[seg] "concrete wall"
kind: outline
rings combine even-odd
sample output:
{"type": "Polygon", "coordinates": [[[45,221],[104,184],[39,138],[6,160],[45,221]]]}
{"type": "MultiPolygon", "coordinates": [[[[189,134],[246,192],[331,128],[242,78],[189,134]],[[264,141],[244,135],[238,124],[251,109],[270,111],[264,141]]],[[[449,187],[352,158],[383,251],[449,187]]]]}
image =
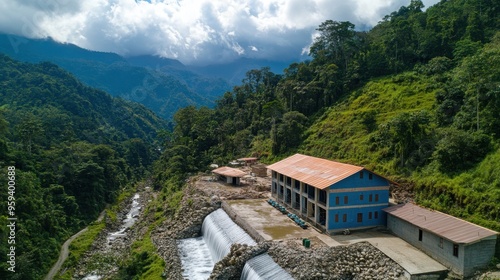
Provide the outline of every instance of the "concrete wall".
{"type": "Polygon", "coordinates": [[[495,253],[495,249],[496,241],[497,237],[495,236],[490,239],[483,240],[479,242],[469,245],[465,247],[464,275],[467,276],[472,275],[477,269],[482,268],[489,264],[495,253]]]}
{"type": "Polygon", "coordinates": [[[459,246],[458,257],[453,256],[453,243],[443,238],[443,245],[441,249],[440,244],[440,240],[441,238],[429,232],[422,230],[423,235],[422,237],[422,241],[419,241],[419,228],[409,223],[391,215],[388,215],[387,220],[387,227],[395,234],[417,248],[421,250],[458,274],[463,274],[464,246],[459,246]]]}
{"type": "Polygon", "coordinates": [[[391,215],[387,215],[387,227],[395,234],[417,248],[421,250],[447,267],[459,275],[468,276],[475,272],[477,268],[486,266],[493,256],[495,248],[496,236],[489,240],[485,240],[469,245],[459,244],[458,256],[453,256],[453,249],[455,244],[451,241],[419,228],[405,221],[391,215]],[[419,240],[419,230],[422,230],[422,241],[419,240]]]}

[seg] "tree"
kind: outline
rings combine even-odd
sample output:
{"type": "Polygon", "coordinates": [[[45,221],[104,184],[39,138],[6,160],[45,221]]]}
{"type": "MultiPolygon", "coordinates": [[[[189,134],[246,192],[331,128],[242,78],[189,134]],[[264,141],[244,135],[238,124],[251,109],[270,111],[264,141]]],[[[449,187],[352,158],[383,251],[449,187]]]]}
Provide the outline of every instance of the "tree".
{"type": "Polygon", "coordinates": [[[347,72],[348,66],[359,48],[359,37],[354,29],[355,25],[347,21],[341,22],[328,20],[320,24],[321,25],[315,30],[319,31],[319,35],[315,40],[310,49],[310,54],[314,59],[320,63],[332,63],[337,65],[343,76],[345,76],[347,72]]]}
{"type": "Polygon", "coordinates": [[[382,136],[382,138],[387,140],[391,146],[392,149],[396,151],[400,159],[400,164],[403,168],[409,159],[410,153],[415,150],[422,144],[422,141],[428,136],[427,127],[430,121],[430,114],[426,111],[419,111],[421,112],[409,113],[405,112],[398,115],[386,123],[380,126],[379,132],[382,136]]]}
{"type": "Polygon", "coordinates": [[[299,112],[295,111],[291,111],[284,114],[281,122],[276,129],[276,138],[273,143],[273,154],[280,154],[298,147],[301,142],[303,134],[306,128],[306,125],[308,120],[306,116],[299,112]]]}
{"type": "Polygon", "coordinates": [[[490,138],[481,132],[470,133],[453,128],[450,128],[441,130],[441,140],[437,143],[433,158],[437,160],[442,171],[452,173],[458,173],[471,167],[478,162],[483,159],[486,154],[491,150],[491,145],[490,138]]]}

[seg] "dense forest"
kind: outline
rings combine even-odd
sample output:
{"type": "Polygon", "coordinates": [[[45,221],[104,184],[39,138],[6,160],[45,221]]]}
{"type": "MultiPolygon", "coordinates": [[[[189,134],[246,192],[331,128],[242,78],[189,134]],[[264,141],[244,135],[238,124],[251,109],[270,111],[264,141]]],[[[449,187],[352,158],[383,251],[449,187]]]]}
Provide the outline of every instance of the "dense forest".
{"type": "MultiPolygon", "coordinates": [[[[3,168],[0,183],[4,188],[0,195],[0,202],[12,201],[7,199],[8,174],[14,172],[15,190],[13,194],[15,205],[13,212],[17,218],[16,231],[16,274],[7,271],[8,242],[0,243],[0,279],[42,279],[58,256],[61,244],[70,236],[95,219],[107,204],[113,203],[121,192],[136,181],[143,178],[149,167],[159,155],[158,132],[166,128],[166,122],[141,105],[112,97],[106,93],[83,85],[72,76],[55,65],[48,63],[33,64],[21,63],[2,55],[0,61],[0,164],[3,168]]],[[[8,240],[9,229],[5,226],[0,229],[0,240],[8,240]]],[[[2,224],[7,225],[8,213],[3,210],[0,217],[2,224]]]]}
{"type": "Polygon", "coordinates": [[[358,31],[352,23],[327,20],[317,28],[319,35],[310,48],[311,61],[290,64],[281,76],[265,68],[249,71],[242,83],[219,99],[214,109],[189,107],[180,110],[174,115],[175,128],[164,144],[164,152],[156,165],[155,175],[159,186],[166,188],[177,188],[179,180],[188,174],[207,170],[210,163],[224,164],[230,160],[243,156],[257,156],[264,162],[270,162],[298,152],[364,166],[391,178],[414,191],[417,202],[500,231],[500,134],[500,17],[500,1],[466,0],[443,1],[425,10],[421,1],[412,0],[410,4],[387,16],[369,32],[358,31]]]}

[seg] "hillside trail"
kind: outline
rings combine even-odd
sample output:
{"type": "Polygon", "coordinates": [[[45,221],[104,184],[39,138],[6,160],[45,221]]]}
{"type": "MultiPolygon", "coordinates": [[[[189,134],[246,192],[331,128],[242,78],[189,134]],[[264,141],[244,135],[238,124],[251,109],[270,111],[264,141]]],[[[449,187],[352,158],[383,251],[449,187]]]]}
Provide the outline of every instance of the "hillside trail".
{"type": "MultiPolygon", "coordinates": [[[[72,242],[73,241],[78,237],[88,230],[88,226],[84,228],[72,236],[67,240],[64,243],[61,247],[60,253],[58,259],[44,279],[45,280],[49,280],[53,279],[56,274],[57,276],[57,274],[61,268],[61,267],[69,255],[69,247],[72,242]]],[[[97,222],[101,222],[103,218],[105,213],[104,209],[100,214],[97,220],[97,222]]]]}

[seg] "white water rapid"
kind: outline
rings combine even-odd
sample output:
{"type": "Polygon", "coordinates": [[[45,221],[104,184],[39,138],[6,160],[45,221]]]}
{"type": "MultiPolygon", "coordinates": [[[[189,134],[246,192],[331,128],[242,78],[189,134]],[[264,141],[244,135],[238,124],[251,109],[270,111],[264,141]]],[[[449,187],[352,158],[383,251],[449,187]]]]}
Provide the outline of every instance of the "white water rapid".
{"type": "Polygon", "coordinates": [[[245,265],[240,280],[265,280],[269,279],[276,280],[292,280],[293,278],[281,267],[266,253],[255,257],[249,260],[245,265]]]}
{"type": "Polygon", "coordinates": [[[125,236],[128,229],[133,226],[137,219],[141,208],[138,201],[139,197],[140,197],[139,194],[135,194],[133,198],[131,207],[125,218],[121,227],[119,231],[108,234],[110,235],[107,237],[108,243],[116,239],[116,238],[125,236]]]}
{"type": "MultiPolygon", "coordinates": [[[[231,245],[237,243],[253,246],[257,244],[244,230],[234,223],[224,210],[218,209],[207,216],[204,220],[202,226],[202,237],[179,240],[178,245],[183,271],[183,278],[193,280],[204,280],[208,279],[213,269],[214,264],[226,256],[230,251],[231,245]]],[[[248,261],[241,276],[245,280],[273,279],[284,280],[293,279],[290,275],[277,264],[273,260],[267,253],[256,257],[248,261]]]]}
{"type": "Polygon", "coordinates": [[[218,209],[207,216],[204,220],[202,226],[202,233],[206,243],[210,250],[214,262],[217,262],[226,256],[230,251],[231,245],[236,243],[241,244],[245,244],[253,246],[258,244],[253,239],[228,216],[224,210],[218,209]]]}

